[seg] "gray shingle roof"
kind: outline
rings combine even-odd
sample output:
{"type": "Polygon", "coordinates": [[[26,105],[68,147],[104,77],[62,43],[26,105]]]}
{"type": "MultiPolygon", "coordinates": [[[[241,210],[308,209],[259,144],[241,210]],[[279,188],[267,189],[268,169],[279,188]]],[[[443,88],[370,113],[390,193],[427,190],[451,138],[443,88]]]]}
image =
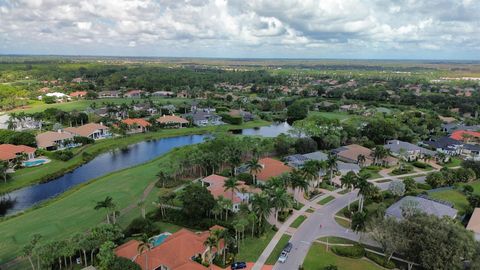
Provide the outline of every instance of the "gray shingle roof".
{"type": "Polygon", "coordinates": [[[395,153],[400,153],[400,150],[403,149],[406,151],[418,151],[424,154],[433,155],[431,156],[435,155],[435,151],[432,151],[427,149],[407,142],[396,140],[389,140],[385,146],[384,147],[395,153]]]}
{"type": "Polygon", "coordinates": [[[402,207],[407,204],[411,203],[416,204],[416,208],[421,212],[431,215],[436,215],[434,216],[441,217],[448,216],[452,218],[455,218],[457,214],[457,210],[451,207],[444,204],[420,197],[406,196],[388,208],[385,215],[396,218],[400,220],[404,219],[402,212],[402,207]]]}

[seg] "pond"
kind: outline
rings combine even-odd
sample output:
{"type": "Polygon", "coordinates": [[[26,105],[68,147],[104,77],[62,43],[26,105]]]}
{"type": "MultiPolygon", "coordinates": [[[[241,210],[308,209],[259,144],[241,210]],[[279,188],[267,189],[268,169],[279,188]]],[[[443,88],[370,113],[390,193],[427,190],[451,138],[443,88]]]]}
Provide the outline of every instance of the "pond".
{"type": "MultiPolygon", "coordinates": [[[[141,164],[156,158],[168,152],[174,148],[201,143],[209,134],[203,135],[190,135],[173,137],[140,142],[129,146],[125,148],[116,150],[101,154],[89,162],[67,174],[48,182],[26,187],[9,193],[1,197],[5,200],[7,199],[11,202],[3,205],[8,205],[8,209],[4,209],[0,211],[0,215],[11,215],[29,208],[41,202],[59,195],[71,188],[77,185],[102,176],[115,171],[141,164]]],[[[274,137],[282,133],[287,133],[290,127],[287,123],[276,123],[269,126],[234,131],[233,134],[254,135],[269,137],[274,137]]]]}

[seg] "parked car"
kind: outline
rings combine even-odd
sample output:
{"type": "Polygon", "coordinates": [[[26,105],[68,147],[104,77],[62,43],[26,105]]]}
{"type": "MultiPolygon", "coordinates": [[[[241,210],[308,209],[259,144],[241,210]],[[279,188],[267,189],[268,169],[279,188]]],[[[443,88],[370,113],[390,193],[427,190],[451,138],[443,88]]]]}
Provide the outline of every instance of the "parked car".
{"type": "Polygon", "coordinates": [[[288,257],[288,253],[284,251],[282,251],[282,252],[279,258],[278,257],[278,262],[283,263],[285,263],[288,257]]]}
{"type": "Polygon", "coordinates": [[[283,251],[288,252],[286,253],[290,253],[290,250],[291,252],[293,246],[292,243],[288,242],[284,248],[283,251]]]}
{"type": "Polygon", "coordinates": [[[247,266],[245,262],[235,262],[231,264],[231,269],[234,270],[241,269],[245,269],[247,266]]]}

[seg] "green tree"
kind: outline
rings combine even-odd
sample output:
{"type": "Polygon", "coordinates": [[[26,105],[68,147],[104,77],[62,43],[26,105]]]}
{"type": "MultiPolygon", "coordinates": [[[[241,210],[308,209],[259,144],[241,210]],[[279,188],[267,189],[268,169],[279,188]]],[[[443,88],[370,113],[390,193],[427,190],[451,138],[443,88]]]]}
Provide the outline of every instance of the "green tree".
{"type": "Polygon", "coordinates": [[[98,265],[100,270],[110,270],[114,262],[116,257],[113,250],[115,248],[115,244],[111,241],[107,241],[100,246],[99,252],[97,255],[97,259],[99,260],[99,264],[98,265]]]}
{"type": "Polygon", "coordinates": [[[8,162],[0,162],[0,176],[1,174],[5,184],[6,182],[7,184],[7,180],[8,162]]]}
{"type": "Polygon", "coordinates": [[[115,216],[115,212],[114,210],[116,206],[114,202],[113,203],[113,198],[109,196],[107,196],[103,201],[99,201],[97,202],[95,207],[94,208],[95,210],[99,210],[103,208],[107,210],[107,216],[106,214],[107,219],[107,223],[110,224],[110,216],[112,213],[113,211],[113,224],[115,224],[116,220],[115,216]]]}
{"type": "Polygon", "coordinates": [[[230,198],[233,203],[234,200],[234,195],[235,191],[239,191],[238,186],[239,186],[239,182],[234,178],[229,178],[227,179],[226,179],[223,185],[224,189],[224,191],[231,191],[231,198],[230,198]]]}
{"type": "Polygon", "coordinates": [[[357,175],[352,171],[349,172],[341,177],[340,179],[342,188],[345,187],[350,190],[352,189],[355,184],[357,179],[357,175]]]}
{"type": "Polygon", "coordinates": [[[334,154],[330,152],[326,161],[327,163],[327,169],[329,173],[329,180],[330,184],[332,183],[334,172],[335,174],[338,170],[337,160],[337,156],[334,154]]]}
{"type": "Polygon", "coordinates": [[[258,158],[253,158],[253,159],[247,162],[246,164],[248,169],[254,180],[254,183],[257,184],[257,175],[262,171],[263,167],[259,162],[258,158]]]}
{"type": "Polygon", "coordinates": [[[272,206],[269,198],[266,194],[262,193],[258,194],[254,194],[251,199],[250,201],[252,210],[255,214],[257,218],[258,224],[257,228],[258,228],[259,233],[260,233],[264,232],[265,226],[266,221],[271,213],[273,207],[272,206]]]}
{"type": "Polygon", "coordinates": [[[32,238],[28,244],[23,247],[22,252],[23,257],[27,258],[32,268],[32,270],[35,270],[35,265],[32,258],[34,254],[34,252],[41,238],[41,235],[37,234],[34,234],[32,238]]]}
{"type": "Polygon", "coordinates": [[[183,208],[182,207],[183,212],[190,222],[194,222],[198,221],[205,217],[210,213],[213,208],[215,204],[215,199],[207,189],[198,184],[190,184],[185,187],[179,197],[180,201],[182,202],[183,208]]]}
{"type": "Polygon", "coordinates": [[[284,188],[276,188],[269,192],[268,193],[270,197],[271,203],[271,204],[274,209],[275,217],[277,224],[278,222],[278,213],[283,210],[287,208],[291,207],[291,198],[290,196],[284,188]]]}

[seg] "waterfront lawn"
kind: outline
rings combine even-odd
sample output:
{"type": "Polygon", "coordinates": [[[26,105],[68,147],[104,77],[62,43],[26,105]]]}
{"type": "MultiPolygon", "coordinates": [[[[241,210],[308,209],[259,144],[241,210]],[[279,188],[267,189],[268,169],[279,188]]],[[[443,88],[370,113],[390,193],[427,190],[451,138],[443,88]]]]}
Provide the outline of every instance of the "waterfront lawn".
{"type": "MultiPolygon", "coordinates": [[[[106,211],[102,210],[97,211],[93,209],[96,203],[108,196],[112,197],[118,209],[122,209],[132,204],[136,204],[142,196],[144,190],[148,185],[156,180],[156,173],[164,166],[168,167],[173,160],[184,151],[190,151],[190,147],[183,147],[172,151],[153,161],[131,168],[112,173],[98,179],[76,187],[42,207],[28,211],[16,217],[8,218],[0,223],[0,261],[6,262],[20,255],[21,248],[29,241],[34,234],[39,234],[50,241],[67,238],[79,232],[84,232],[105,220],[106,211]]],[[[122,220],[122,224],[127,224],[135,215],[122,220]]],[[[136,209],[131,210],[140,213],[136,209]]]]}
{"type": "Polygon", "coordinates": [[[275,247],[270,254],[270,255],[266,261],[266,264],[269,265],[274,265],[278,259],[283,249],[289,241],[291,237],[291,236],[284,234],[279,241],[275,247]]]}
{"type": "Polygon", "coordinates": [[[319,270],[323,269],[327,266],[332,265],[336,265],[339,270],[379,270],[384,269],[371,262],[364,259],[354,259],[342,257],[335,255],[332,251],[327,251],[325,245],[317,243],[313,243],[304,261],[303,266],[305,270],[319,270]]]}
{"type": "Polygon", "coordinates": [[[120,148],[146,140],[186,135],[220,132],[226,132],[231,129],[241,129],[269,125],[268,121],[257,120],[238,125],[229,125],[185,128],[179,129],[168,129],[152,132],[132,135],[96,141],[94,144],[86,146],[79,150],[75,151],[76,155],[70,160],[65,162],[56,160],[52,160],[50,163],[35,167],[21,169],[12,174],[12,179],[6,184],[0,183],[0,193],[10,192],[10,191],[58,177],[74,169],[84,163],[82,156],[84,152],[92,156],[96,156],[106,151],[120,148]]]}
{"type": "Polygon", "coordinates": [[[270,229],[261,236],[259,238],[255,237],[252,238],[250,234],[246,230],[245,234],[247,239],[242,240],[239,246],[239,251],[235,258],[237,262],[238,261],[252,262],[256,262],[259,257],[263,251],[272,239],[276,232],[270,229]]]}

